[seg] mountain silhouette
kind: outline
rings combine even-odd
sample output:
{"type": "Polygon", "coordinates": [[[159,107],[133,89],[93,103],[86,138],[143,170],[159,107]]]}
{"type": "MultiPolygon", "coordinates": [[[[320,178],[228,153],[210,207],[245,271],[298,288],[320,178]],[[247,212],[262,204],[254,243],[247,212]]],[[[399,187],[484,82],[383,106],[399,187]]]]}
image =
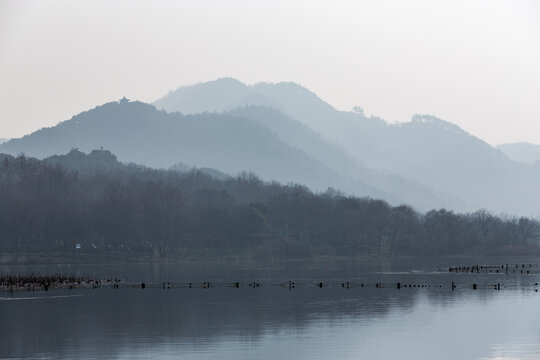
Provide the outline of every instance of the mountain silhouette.
{"type": "Polygon", "coordinates": [[[386,195],[391,194],[393,198],[398,198],[406,203],[414,205],[422,209],[428,209],[447,206],[464,210],[474,208],[464,202],[444,194],[443,192],[435,193],[428,188],[410,179],[405,178],[384,170],[373,170],[365,167],[358,161],[337,144],[328,142],[325,138],[308,127],[280,111],[266,107],[250,105],[238,108],[226,113],[250,119],[258,122],[269,129],[283,141],[300,149],[312,158],[317,160],[325,166],[346,178],[361,179],[365,182],[384,191],[386,195]]]}
{"type": "Polygon", "coordinates": [[[154,106],[137,101],[133,102],[111,102],[82,113],[51,128],[45,128],[19,139],[13,139],[0,146],[0,152],[14,155],[23,153],[30,157],[57,159],[53,155],[70,153],[70,158],[76,158],[77,154],[73,149],[83,152],[104,148],[117,156],[121,162],[131,162],[155,168],[168,168],[181,162],[195,167],[215,169],[230,174],[237,174],[248,171],[256,174],[266,180],[304,184],[315,190],[323,191],[332,186],[354,194],[387,199],[395,203],[404,201],[358,179],[351,179],[340,175],[309,156],[298,148],[290,146],[281,140],[271,131],[258,122],[233,114],[214,114],[184,115],[177,113],[168,113],[156,110],[154,106]]]}
{"type": "Polygon", "coordinates": [[[265,104],[281,111],[322,136],[326,142],[337,145],[352,158],[365,168],[388,173],[418,184],[436,194],[447,194],[450,198],[459,199],[466,203],[465,207],[483,207],[491,210],[528,215],[540,214],[540,191],[537,185],[540,179],[540,170],[536,167],[514,161],[497,149],[453,124],[430,115],[415,115],[409,123],[390,124],[377,117],[367,117],[361,112],[351,112],[337,110],[310,91],[295,83],[262,83],[249,86],[232,79],[219,79],[212,82],[198,84],[191,87],[183,87],[154,102],[157,107],[169,111],[194,112],[215,111],[229,111],[239,105],[249,105],[252,98],[255,105],[265,104]],[[224,102],[212,103],[213,98],[226,99],[218,95],[219,90],[229,95],[224,102]],[[187,93],[191,100],[198,108],[184,106],[187,93]]]}
{"type": "Polygon", "coordinates": [[[502,144],[496,147],[508,156],[512,160],[528,164],[540,164],[540,145],[533,144],[524,142],[518,143],[512,143],[502,144]]]}
{"type": "MultiPolygon", "coordinates": [[[[303,184],[317,191],[323,191],[330,187],[355,195],[384,199],[393,204],[408,203],[422,210],[449,205],[464,207],[463,203],[441,193],[435,193],[415,182],[387,173],[363,168],[356,160],[348,156],[339,146],[328,143],[317,133],[281,112],[271,108],[256,106],[247,106],[225,113],[208,113],[189,115],[159,111],[152,105],[136,101],[132,102],[123,101],[111,102],[82,113],[53,127],[39,130],[20,139],[13,139],[0,146],[0,152],[16,155],[20,153],[43,159],[58,154],[65,154],[76,148],[83,153],[103,148],[116,155],[120,161],[134,163],[156,168],[169,168],[181,163],[188,167],[206,168],[232,175],[244,172],[252,172],[264,180],[303,184]]],[[[76,151],[69,156],[77,157],[76,151]]]]}
{"type": "Polygon", "coordinates": [[[87,153],[104,147],[121,160],[156,168],[196,167],[234,176],[243,172],[252,172],[265,180],[303,184],[319,192],[331,187],[352,195],[385,199],[392,204],[407,203],[421,210],[443,207],[460,211],[468,211],[483,208],[493,211],[527,216],[540,214],[540,166],[515,161],[500,149],[510,151],[508,147],[495,148],[453,124],[430,115],[415,115],[409,123],[390,124],[377,117],[367,117],[358,109],[349,112],[337,110],[310,91],[294,83],[262,83],[249,86],[230,78],[183,87],[171,92],[153,105],[124,99],[99,106],[49,128],[45,128],[18,139],[12,139],[0,145],[0,152],[15,155],[21,153],[41,159],[76,149],[87,153]]]}

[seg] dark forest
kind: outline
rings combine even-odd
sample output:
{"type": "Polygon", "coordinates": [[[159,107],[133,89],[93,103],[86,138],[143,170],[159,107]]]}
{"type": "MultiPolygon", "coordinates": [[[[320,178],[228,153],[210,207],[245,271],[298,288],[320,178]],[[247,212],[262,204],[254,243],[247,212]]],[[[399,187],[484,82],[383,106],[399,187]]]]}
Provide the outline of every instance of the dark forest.
{"type": "Polygon", "coordinates": [[[462,214],[442,209],[421,213],[406,205],[393,207],[381,200],[346,196],[332,189],[317,194],[303,186],[263,182],[252,174],[243,174],[237,177],[217,176],[211,172],[194,169],[189,171],[159,170],[118,162],[115,156],[105,150],[97,150],[88,155],[73,149],[69,154],[41,160],[20,156],[0,155],[0,251],[15,258],[21,255],[40,254],[44,256],[59,254],[112,257],[131,256],[135,257],[192,259],[228,257],[247,258],[305,258],[317,256],[434,256],[536,252],[540,228],[538,221],[524,217],[496,216],[484,210],[462,214]]]}

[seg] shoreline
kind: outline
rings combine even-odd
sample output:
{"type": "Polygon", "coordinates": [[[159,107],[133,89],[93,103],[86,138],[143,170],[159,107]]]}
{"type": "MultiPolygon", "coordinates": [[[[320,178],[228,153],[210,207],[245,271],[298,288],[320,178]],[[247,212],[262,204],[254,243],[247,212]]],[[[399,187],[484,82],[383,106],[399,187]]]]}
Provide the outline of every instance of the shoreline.
{"type": "Polygon", "coordinates": [[[59,252],[51,253],[23,253],[16,256],[4,253],[0,257],[0,266],[31,265],[56,265],[83,264],[87,265],[96,264],[167,264],[182,263],[191,264],[212,263],[221,264],[226,262],[235,263],[263,262],[268,263],[284,263],[328,261],[359,261],[368,262],[423,259],[429,259],[433,260],[440,259],[469,259],[473,257],[506,258],[510,257],[521,258],[540,257],[540,246],[535,246],[509,249],[505,252],[440,255],[420,255],[416,256],[405,254],[383,255],[358,255],[354,256],[317,254],[304,257],[294,257],[260,256],[260,254],[247,251],[241,255],[237,252],[220,254],[213,250],[208,250],[203,256],[199,251],[195,254],[178,254],[162,258],[148,255],[120,254],[98,254],[59,252]]]}

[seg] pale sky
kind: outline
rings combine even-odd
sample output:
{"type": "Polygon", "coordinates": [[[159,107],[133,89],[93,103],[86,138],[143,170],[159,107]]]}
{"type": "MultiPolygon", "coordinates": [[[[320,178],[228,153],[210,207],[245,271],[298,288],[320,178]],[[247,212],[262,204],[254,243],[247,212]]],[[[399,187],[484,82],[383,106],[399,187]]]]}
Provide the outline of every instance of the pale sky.
{"type": "Polygon", "coordinates": [[[233,0],[205,1],[48,1],[0,0],[0,137],[19,137],[42,127],[54,125],[94,106],[124,97],[150,102],[181,86],[223,77],[234,77],[245,83],[292,81],[307,87],[338,109],[347,110],[357,106],[390,122],[407,122],[415,112],[431,114],[454,123],[492,144],[521,141],[540,143],[540,1],[453,0],[449,1],[420,0],[398,1],[237,1],[233,0]]]}

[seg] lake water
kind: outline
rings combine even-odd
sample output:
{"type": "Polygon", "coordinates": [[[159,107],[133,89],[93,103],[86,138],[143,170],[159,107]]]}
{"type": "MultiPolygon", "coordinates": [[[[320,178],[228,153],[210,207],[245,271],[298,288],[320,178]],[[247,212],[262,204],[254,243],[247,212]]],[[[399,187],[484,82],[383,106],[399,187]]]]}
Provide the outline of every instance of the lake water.
{"type": "Polygon", "coordinates": [[[0,267],[0,273],[47,273],[82,274],[99,277],[119,277],[133,283],[159,284],[163,281],[181,284],[210,281],[214,284],[240,281],[240,287],[184,288],[112,288],[35,291],[0,292],[0,358],[35,358],[178,359],[510,359],[540,359],[540,292],[536,292],[540,259],[462,258],[439,260],[286,262],[282,263],[167,264],[20,266],[0,267]],[[509,273],[457,274],[448,272],[448,265],[505,264],[534,264],[530,275],[509,273]],[[290,281],[306,285],[290,289],[276,285],[290,281]],[[246,285],[254,280],[262,285],[256,289],[246,285]],[[338,286],[346,280],[353,285],[348,289],[338,286]],[[492,288],[497,282],[502,286],[500,292],[492,288]],[[458,285],[452,292],[451,281],[458,285]],[[479,285],[477,290],[472,289],[473,282],[479,285]],[[314,286],[322,280],[323,288],[314,286]],[[398,290],[396,282],[403,284],[398,290]]]}

